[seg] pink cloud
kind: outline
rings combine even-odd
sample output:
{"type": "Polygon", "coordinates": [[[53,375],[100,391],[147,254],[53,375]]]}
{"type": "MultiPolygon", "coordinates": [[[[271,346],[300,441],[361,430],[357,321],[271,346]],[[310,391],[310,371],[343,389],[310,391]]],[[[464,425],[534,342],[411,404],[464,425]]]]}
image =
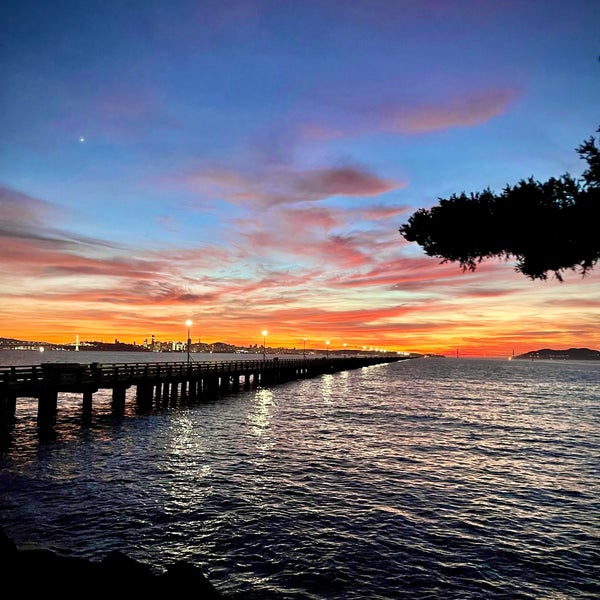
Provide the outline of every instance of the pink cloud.
{"type": "Polygon", "coordinates": [[[316,231],[328,231],[344,222],[345,224],[345,211],[332,209],[332,208],[320,206],[312,206],[309,208],[287,207],[282,207],[278,212],[282,218],[277,222],[282,223],[289,223],[295,231],[305,232],[309,230],[316,231]]]}
{"type": "Polygon", "coordinates": [[[2,291],[5,296],[33,295],[37,298],[46,283],[70,276],[76,282],[71,286],[49,284],[43,297],[68,301],[78,299],[100,302],[106,301],[144,304],[150,301],[161,303],[170,302],[183,304],[205,299],[206,295],[192,291],[199,282],[186,275],[199,269],[212,267],[217,262],[224,266],[233,260],[231,253],[219,247],[202,247],[147,252],[141,255],[139,251],[115,246],[100,240],[74,235],[66,231],[46,227],[45,222],[55,220],[60,211],[52,204],[0,186],[0,239],[3,251],[0,272],[9,274],[11,283],[2,291]],[[110,289],[103,289],[103,281],[112,280],[110,289]]]}
{"type": "Polygon", "coordinates": [[[512,89],[495,89],[476,94],[460,99],[448,104],[424,106],[416,109],[396,108],[387,109],[380,124],[381,129],[406,133],[419,133],[443,130],[454,127],[465,127],[481,124],[507,112],[509,106],[518,94],[512,89]]]}
{"type": "Polygon", "coordinates": [[[406,206],[371,205],[369,206],[352,209],[349,211],[363,219],[376,221],[379,220],[388,220],[414,210],[412,207],[406,206]]]}
{"type": "MultiPolygon", "coordinates": [[[[193,293],[186,287],[158,280],[132,280],[131,285],[125,286],[97,287],[93,289],[75,290],[68,289],[58,290],[45,295],[46,299],[64,302],[87,302],[97,304],[136,306],[151,306],[155,307],[168,306],[183,306],[193,304],[211,303],[219,301],[219,294],[215,292],[200,293],[193,293]]],[[[119,309],[114,309],[111,315],[112,319],[119,309]]],[[[107,309],[107,313],[112,312],[107,309]]]]}
{"type": "Polygon", "coordinates": [[[80,245],[67,243],[61,240],[56,241],[48,239],[21,237],[3,240],[3,256],[2,269],[15,273],[15,279],[25,275],[41,277],[68,275],[84,275],[92,277],[104,276],[117,277],[128,277],[134,279],[152,279],[158,266],[155,262],[123,256],[119,258],[103,258],[99,257],[91,258],[75,250],[83,250],[80,245]]]}
{"type": "Polygon", "coordinates": [[[454,93],[440,89],[432,102],[430,93],[427,100],[415,101],[411,104],[392,98],[383,102],[376,91],[370,91],[367,98],[346,98],[337,112],[324,117],[322,121],[301,124],[296,127],[296,134],[299,139],[311,142],[325,142],[337,139],[371,136],[383,133],[410,134],[426,133],[458,127],[473,127],[489,121],[501,115],[506,114],[521,92],[515,87],[498,87],[470,92],[454,93]],[[346,116],[341,121],[340,113],[346,116]]]}
{"type": "Polygon", "coordinates": [[[379,195],[401,187],[400,183],[385,179],[374,174],[364,167],[346,165],[346,166],[299,170],[288,167],[268,170],[257,175],[249,176],[227,170],[210,169],[188,176],[188,184],[194,188],[205,193],[222,194],[230,201],[239,202],[247,201],[267,206],[272,206],[291,203],[313,202],[336,196],[355,197],[370,197],[379,195]]]}
{"type": "Polygon", "coordinates": [[[244,254],[247,258],[257,257],[257,253],[277,253],[283,261],[286,255],[295,260],[305,259],[311,262],[325,256],[330,269],[346,268],[350,266],[362,265],[371,261],[368,255],[357,247],[354,240],[347,236],[334,236],[326,234],[318,235],[310,231],[301,232],[297,230],[285,235],[293,229],[293,225],[283,226],[276,230],[269,230],[261,229],[244,232],[241,236],[245,239],[244,254]]]}
{"type": "Polygon", "coordinates": [[[240,259],[253,261],[262,256],[276,256],[285,263],[305,261],[309,264],[319,263],[326,257],[328,268],[334,270],[370,265],[376,259],[370,249],[378,243],[376,237],[350,232],[340,233],[347,228],[349,216],[344,210],[325,207],[301,207],[279,206],[257,218],[236,221],[240,242],[237,247],[240,259]]]}
{"type": "Polygon", "coordinates": [[[333,196],[375,196],[395,189],[398,185],[371,174],[366,170],[354,167],[341,167],[337,168],[325,168],[302,172],[297,175],[292,185],[298,195],[318,199],[333,196]]]}
{"type": "MultiPolygon", "coordinates": [[[[518,279],[514,284],[515,275],[511,268],[503,264],[490,263],[481,266],[480,272],[466,274],[451,263],[442,264],[438,259],[424,256],[411,257],[392,254],[389,242],[373,253],[377,258],[370,263],[365,261],[360,272],[352,273],[347,271],[334,274],[326,278],[326,284],[332,287],[366,289],[385,288],[389,291],[426,293],[429,289],[438,292],[446,287],[452,288],[452,297],[478,297],[482,298],[502,296],[520,289],[518,279]],[[511,280],[511,285],[502,288],[499,284],[503,274],[507,280],[511,280]],[[490,285],[490,281],[494,281],[494,285],[490,285]],[[477,283],[482,287],[476,288],[477,283]]],[[[367,257],[373,254],[366,252],[367,257]]]]}

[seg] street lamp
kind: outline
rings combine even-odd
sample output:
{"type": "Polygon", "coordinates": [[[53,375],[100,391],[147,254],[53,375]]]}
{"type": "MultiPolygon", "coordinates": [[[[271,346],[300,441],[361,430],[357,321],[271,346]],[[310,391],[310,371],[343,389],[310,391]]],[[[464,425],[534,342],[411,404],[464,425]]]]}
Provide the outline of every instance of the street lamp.
{"type": "Polygon", "coordinates": [[[330,340],[326,340],[326,355],[327,359],[329,355],[329,348],[330,340]]]}
{"type": "Polygon", "coordinates": [[[262,332],[263,340],[263,361],[267,360],[266,359],[266,336],[268,335],[268,331],[267,330],[263,330],[262,332]]]}
{"type": "Polygon", "coordinates": [[[306,358],[306,338],[303,338],[303,355],[304,361],[306,358]]]}
{"type": "Polygon", "coordinates": [[[192,321],[188,319],[186,322],[187,328],[187,359],[188,367],[190,364],[190,356],[191,334],[191,329],[192,321]]]}

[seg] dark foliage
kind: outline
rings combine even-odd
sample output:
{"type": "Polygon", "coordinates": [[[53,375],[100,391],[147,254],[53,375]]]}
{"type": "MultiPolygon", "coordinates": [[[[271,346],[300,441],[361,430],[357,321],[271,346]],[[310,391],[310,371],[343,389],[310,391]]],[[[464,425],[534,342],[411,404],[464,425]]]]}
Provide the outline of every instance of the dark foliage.
{"type": "Polygon", "coordinates": [[[592,270],[600,258],[600,150],[594,137],[590,137],[576,150],[589,166],[578,181],[568,174],[542,182],[533,179],[521,180],[516,186],[508,186],[498,195],[487,189],[479,193],[454,195],[447,199],[440,199],[438,205],[430,209],[418,209],[399,230],[406,241],[419,243],[427,255],[441,258],[443,262],[458,262],[464,271],[474,271],[480,262],[494,257],[507,260],[516,259],[516,271],[532,279],[546,280],[549,272],[562,282],[562,273],[568,270],[578,271],[584,276],[592,270]]]}

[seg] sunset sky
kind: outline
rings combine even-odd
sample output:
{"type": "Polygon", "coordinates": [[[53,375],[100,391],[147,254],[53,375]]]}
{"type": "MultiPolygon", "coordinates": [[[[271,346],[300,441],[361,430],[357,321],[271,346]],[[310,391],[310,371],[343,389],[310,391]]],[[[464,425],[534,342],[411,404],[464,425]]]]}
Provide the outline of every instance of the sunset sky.
{"type": "Polygon", "coordinates": [[[596,0],[210,0],[52,1],[4,0],[0,22],[0,337],[57,342],[102,341],[186,340],[186,319],[192,319],[192,341],[262,344],[261,330],[267,329],[269,346],[325,348],[370,346],[403,351],[498,357],[543,348],[600,347],[600,267],[585,278],[568,271],[564,280],[532,281],[514,271],[514,263],[489,261],[472,273],[463,273],[457,264],[441,264],[397,232],[415,210],[459,192],[497,191],[531,176],[540,181],[567,173],[579,176],[586,166],[575,150],[600,127],[600,3],[596,0]]]}

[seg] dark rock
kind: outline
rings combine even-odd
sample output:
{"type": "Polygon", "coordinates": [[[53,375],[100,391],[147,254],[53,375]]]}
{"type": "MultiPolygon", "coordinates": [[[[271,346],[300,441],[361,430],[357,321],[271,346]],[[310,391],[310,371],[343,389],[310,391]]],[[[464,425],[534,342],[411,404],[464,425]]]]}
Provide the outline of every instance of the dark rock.
{"type": "Polygon", "coordinates": [[[133,559],[119,551],[111,551],[100,563],[103,574],[108,577],[112,577],[121,578],[126,577],[133,580],[142,580],[152,578],[152,569],[148,566],[133,559]]]}
{"type": "Polygon", "coordinates": [[[183,593],[198,600],[224,600],[224,596],[212,585],[199,568],[190,563],[181,561],[169,566],[166,572],[156,575],[148,565],[139,562],[118,551],[111,552],[100,562],[62,555],[45,548],[19,548],[0,527],[0,581],[3,589],[17,590],[20,596],[35,594],[46,596],[59,596],[63,599],[78,598],[87,593],[98,594],[146,593],[152,597],[156,594],[183,593]]]}
{"type": "Polygon", "coordinates": [[[192,564],[184,561],[180,561],[168,567],[166,572],[159,576],[166,590],[171,590],[174,592],[183,592],[187,590],[194,590],[203,598],[217,598],[221,596],[215,596],[217,591],[199,568],[192,564]]]}
{"type": "Polygon", "coordinates": [[[17,551],[17,547],[14,541],[6,535],[5,531],[0,527],[0,556],[4,562],[6,557],[13,556],[17,551]]]}

